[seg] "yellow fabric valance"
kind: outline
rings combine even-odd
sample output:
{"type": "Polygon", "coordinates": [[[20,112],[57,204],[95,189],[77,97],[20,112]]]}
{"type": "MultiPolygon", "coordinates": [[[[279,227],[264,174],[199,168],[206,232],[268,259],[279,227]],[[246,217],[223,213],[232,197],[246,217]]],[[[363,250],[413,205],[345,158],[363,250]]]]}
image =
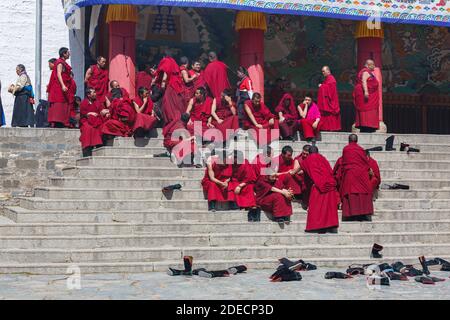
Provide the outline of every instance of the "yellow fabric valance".
{"type": "Polygon", "coordinates": [[[357,24],[356,28],[355,37],[356,39],[361,38],[369,37],[376,38],[384,38],[384,30],[380,22],[381,28],[379,28],[369,29],[367,25],[367,21],[359,21],[357,24]]]}
{"type": "Polygon", "coordinates": [[[265,31],[267,30],[267,26],[266,17],[264,13],[259,12],[239,11],[236,16],[236,23],[235,27],[236,31],[238,31],[242,29],[257,29],[265,31]]]}
{"type": "Polygon", "coordinates": [[[121,21],[124,22],[133,22],[137,23],[138,21],[138,14],[136,6],[132,5],[109,5],[108,8],[106,20],[106,23],[121,21]]]}

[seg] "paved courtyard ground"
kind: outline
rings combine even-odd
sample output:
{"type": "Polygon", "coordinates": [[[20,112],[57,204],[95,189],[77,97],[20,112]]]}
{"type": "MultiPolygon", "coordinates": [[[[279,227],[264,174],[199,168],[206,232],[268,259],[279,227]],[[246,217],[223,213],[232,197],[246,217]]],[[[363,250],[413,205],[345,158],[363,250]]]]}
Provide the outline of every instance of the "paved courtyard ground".
{"type": "MultiPolygon", "coordinates": [[[[206,279],[197,276],[189,277],[171,277],[164,273],[130,274],[105,274],[85,275],[81,277],[81,289],[68,289],[67,275],[53,276],[9,275],[0,275],[0,299],[138,299],[151,300],[164,299],[237,299],[241,300],[252,299],[394,299],[450,299],[450,272],[433,272],[433,275],[448,279],[434,285],[425,285],[415,282],[413,278],[408,281],[391,281],[391,287],[384,287],[380,290],[371,290],[367,288],[364,277],[342,280],[335,279],[331,280],[324,279],[324,274],[331,269],[321,269],[316,271],[302,272],[303,280],[298,282],[271,283],[268,279],[272,270],[251,270],[247,273],[225,278],[206,279]]],[[[75,282],[69,282],[74,286],[75,282]]]]}

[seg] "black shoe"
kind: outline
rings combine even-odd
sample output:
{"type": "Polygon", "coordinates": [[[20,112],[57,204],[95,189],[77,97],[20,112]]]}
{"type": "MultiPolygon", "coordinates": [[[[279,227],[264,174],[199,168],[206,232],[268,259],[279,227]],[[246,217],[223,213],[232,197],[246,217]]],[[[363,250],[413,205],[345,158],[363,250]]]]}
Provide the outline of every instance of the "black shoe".
{"type": "Polygon", "coordinates": [[[167,152],[162,153],[153,155],[154,158],[170,158],[170,154],[167,152]]]}
{"type": "Polygon", "coordinates": [[[272,279],[272,282],[276,282],[293,281],[298,281],[302,280],[302,277],[300,273],[298,272],[292,271],[290,272],[281,274],[281,275],[272,279]]]}
{"type": "Polygon", "coordinates": [[[193,273],[190,271],[181,270],[172,268],[168,268],[167,274],[171,276],[178,276],[182,275],[187,276],[191,276],[193,273]]]}
{"type": "Polygon", "coordinates": [[[216,212],[216,201],[209,201],[208,204],[208,211],[215,212],[216,212]]]}
{"type": "Polygon", "coordinates": [[[393,269],[393,267],[392,267],[387,263],[381,263],[383,264],[379,264],[379,268],[381,272],[382,271],[389,269],[393,269]]]}
{"type": "Polygon", "coordinates": [[[364,267],[363,267],[359,265],[355,266],[356,265],[350,265],[348,269],[347,267],[346,273],[353,276],[356,275],[364,275],[365,272],[364,267]]]}
{"type": "Polygon", "coordinates": [[[193,258],[192,256],[184,256],[183,258],[185,270],[184,271],[188,272],[192,272],[193,258]]]}
{"type": "Polygon", "coordinates": [[[278,260],[282,265],[283,266],[292,271],[295,270],[300,270],[300,269],[304,263],[304,261],[302,260],[295,261],[295,262],[290,260],[287,258],[281,258],[278,260]]]}
{"type": "Polygon", "coordinates": [[[407,276],[401,273],[398,273],[390,271],[389,272],[385,272],[387,276],[388,276],[390,280],[395,280],[406,281],[408,280],[407,276]]]}
{"type": "Polygon", "coordinates": [[[182,188],[181,184],[173,184],[175,185],[170,185],[163,188],[162,191],[162,192],[167,193],[165,192],[170,192],[174,190],[181,190],[182,188]]]}
{"type": "Polygon", "coordinates": [[[382,246],[378,244],[374,243],[374,245],[373,245],[370,257],[372,258],[379,259],[383,257],[379,252],[383,250],[383,246],[382,246]]]}
{"type": "Polygon", "coordinates": [[[403,272],[405,271],[406,267],[402,262],[398,261],[399,262],[396,262],[392,264],[391,263],[392,269],[396,272],[404,273],[403,272]]]}
{"type": "Polygon", "coordinates": [[[203,270],[198,272],[198,276],[203,277],[209,278],[222,277],[226,277],[230,276],[230,274],[228,270],[212,271],[203,271],[203,270]]]}
{"type": "Polygon", "coordinates": [[[230,207],[229,205],[230,210],[240,210],[240,208],[237,204],[236,202],[231,202],[230,207]]]}
{"type": "Polygon", "coordinates": [[[247,271],[247,267],[244,265],[238,265],[240,266],[235,266],[228,269],[228,272],[231,274],[236,274],[243,273],[247,271]]]}
{"type": "Polygon", "coordinates": [[[345,279],[352,278],[352,276],[339,272],[327,272],[324,277],[326,278],[324,279],[345,279]]]}
{"type": "Polygon", "coordinates": [[[403,272],[401,273],[403,273],[409,277],[413,277],[423,275],[423,271],[419,270],[415,268],[411,265],[407,265],[403,272]]]}
{"type": "Polygon", "coordinates": [[[194,269],[192,272],[193,275],[197,275],[198,277],[199,272],[202,271],[208,271],[204,268],[197,268],[199,269],[194,269]]]}
{"type": "Polygon", "coordinates": [[[397,149],[393,148],[393,146],[395,137],[396,136],[392,135],[386,139],[385,151],[394,151],[397,149]]]}
{"type": "Polygon", "coordinates": [[[276,219],[276,221],[281,229],[285,228],[284,227],[284,219],[280,218],[276,219]]]}
{"type": "Polygon", "coordinates": [[[423,271],[423,272],[425,275],[429,275],[430,273],[430,272],[427,265],[426,264],[426,260],[424,256],[420,256],[422,257],[419,257],[419,261],[422,267],[423,271]]]}

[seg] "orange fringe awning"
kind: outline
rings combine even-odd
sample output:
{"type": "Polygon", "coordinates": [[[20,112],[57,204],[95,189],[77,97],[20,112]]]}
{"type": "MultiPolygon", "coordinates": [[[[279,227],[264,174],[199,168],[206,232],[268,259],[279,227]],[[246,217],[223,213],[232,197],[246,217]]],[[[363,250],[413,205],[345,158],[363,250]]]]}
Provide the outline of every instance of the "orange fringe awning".
{"type": "Polygon", "coordinates": [[[122,21],[120,22],[133,22],[137,23],[138,21],[138,14],[136,6],[132,5],[109,5],[108,8],[106,20],[106,23],[122,21]]]}
{"type": "Polygon", "coordinates": [[[372,37],[373,38],[384,38],[384,30],[382,26],[382,24],[380,29],[375,28],[373,29],[369,29],[367,25],[367,21],[359,21],[356,26],[355,39],[362,38],[372,37]]]}
{"type": "Polygon", "coordinates": [[[265,31],[267,30],[267,26],[266,17],[264,13],[259,12],[239,11],[236,16],[236,23],[235,27],[236,31],[238,31],[244,29],[257,29],[265,31]]]}

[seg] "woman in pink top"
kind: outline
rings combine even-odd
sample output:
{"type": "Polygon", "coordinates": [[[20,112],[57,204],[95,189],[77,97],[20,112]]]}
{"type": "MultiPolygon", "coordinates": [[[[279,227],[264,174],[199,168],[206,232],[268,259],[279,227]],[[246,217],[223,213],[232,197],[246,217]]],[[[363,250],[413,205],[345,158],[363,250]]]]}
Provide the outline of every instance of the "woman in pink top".
{"type": "Polygon", "coordinates": [[[318,106],[312,100],[311,95],[307,95],[304,99],[303,103],[298,106],[298,111],[301,118],[300,123],[302,130],[304,138],[308,141],[312,141],[320,131],[319,125],[321,116],[318,106]]]}

